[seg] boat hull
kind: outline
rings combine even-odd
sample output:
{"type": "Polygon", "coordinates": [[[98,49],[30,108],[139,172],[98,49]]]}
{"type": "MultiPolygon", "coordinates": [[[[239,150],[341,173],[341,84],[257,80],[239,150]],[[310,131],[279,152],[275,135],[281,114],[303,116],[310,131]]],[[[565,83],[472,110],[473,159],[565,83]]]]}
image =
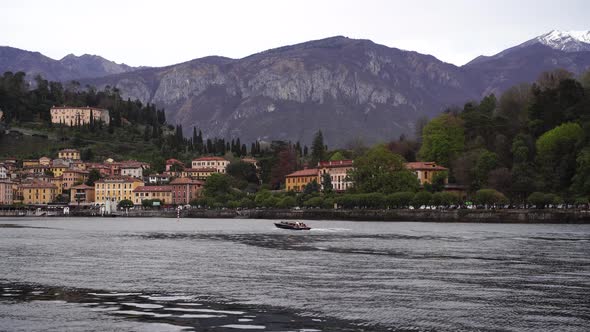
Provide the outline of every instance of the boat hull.
{"type": "Polygon", "coordinates": [[[277,228],[295,230],[309,230],[312,228],[308,227],[298,227],[294,225],[285,224],[279,223],[275,223],[275,225],[277,228]]]}

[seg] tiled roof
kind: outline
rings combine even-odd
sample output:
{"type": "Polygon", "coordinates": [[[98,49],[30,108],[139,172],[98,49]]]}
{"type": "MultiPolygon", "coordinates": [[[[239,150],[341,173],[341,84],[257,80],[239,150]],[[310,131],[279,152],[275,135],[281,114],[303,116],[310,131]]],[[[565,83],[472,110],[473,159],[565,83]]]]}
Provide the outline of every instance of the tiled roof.
{"type": "Polygon", "coordinates": [[[317,176],[318,174],[318,169],[314,169],[316,168],[312,169],[306,169],[297,171],[287,175],[287,177],[294,177],[313,176],[317,176]]]}
{"type": "Polygon", "coordinates": [[[36,182],[26,183],[22,183],[21,186],[22,188],[41,189],[57,189],[57,188],[54,184],[42,181],[34,181],[36,182]]]}
{"type": "Polygon", "coordinates": [[[195,180],[188,178],[176,178],[170,182],[171,185],[188,184],[201,184],[202,186],[203,182],[201,181],[195,180]]]}
{"type": "Polygon", "coordinates": [[[76,189],[85,190],[90,189],[94,190],[95,188],[93,186],[89,186],[85,184],[81,184],[76,186],[71,187],[71,189],[76,189]]]}
{"type": "Polygon", "coordinates": [[[142,182],[142,181],[136,178],[128,177],[123,177],[119,176],[117,177],[110,177],[97,180],[95,183],[115,183],[134,182],[142,182]]]}
{"type": "Polygon", "coordinates": [[[353,160],[338,160],[336,161],[320,161],[318,167],[325,168],[330,168],[345,167],[349,167],[353,166],[353,160]]]}
{"type": "Polygon", "coordinates": [[[169,186],[141,186],[136,188],[132,191],[137,192],[171,192],[172,190],[173,189],[169,186]]]}
{"type": "Polygon", "coordinates": [[[50,109],[77,109],[90,110],[103,111],[107,111],[109,110],[92,107],[87,106],[83,107],[69,106],[54,106],[50,109]]]}
{"type": "Polygon", "coordinates": [[[221,157],[200,157],[202,158],[193,159],[193,161],[229,161],[221,157]]]}
{"type": "Polygon", "coordinates": [[[208,167],[210,168],[189,168],[184,170],[184,172],[217,172],[217,169],[208,167]]]}
{"type": "Polygon", "coordinates": [[[410,169],[411,170],[432,170],[443,171],[448,169],[446,168],[438,165],[437,166],[435,162],[408,162],[410,163],[406,163],[406,168],[410,169]]]}

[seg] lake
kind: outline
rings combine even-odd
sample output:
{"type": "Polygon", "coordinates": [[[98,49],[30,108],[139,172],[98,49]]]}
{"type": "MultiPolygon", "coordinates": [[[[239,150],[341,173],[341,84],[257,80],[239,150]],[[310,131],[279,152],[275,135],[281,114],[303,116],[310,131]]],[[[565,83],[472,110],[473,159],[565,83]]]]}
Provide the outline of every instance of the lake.
{"type": "Polygon", "coordinates": [[[311,231],[293,231],[277,229],[271,220],[88,218],[1,218],[0,223],[0,331],[292,331],[590,331],[590,225],[514,224],[488,224],[310,221],[311,231]]]}

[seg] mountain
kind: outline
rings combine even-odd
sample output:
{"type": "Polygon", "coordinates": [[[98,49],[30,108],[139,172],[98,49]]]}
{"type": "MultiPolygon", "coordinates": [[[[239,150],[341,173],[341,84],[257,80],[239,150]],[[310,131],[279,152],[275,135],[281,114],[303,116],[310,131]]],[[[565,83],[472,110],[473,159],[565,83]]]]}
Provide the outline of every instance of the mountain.
{"type": "Polygon", "coordinates": [[[86,54],[78,57],[72,54],[66,56],[60,60],[55,60],[43,55],[38,52],[33,52],[5,46],[0,46],[0,70],[2,73],[8,71],[16,72],[21,71],[25,72],[30,81],[35,75],[40,74],[46,79],[54,81],[65,81],[76,80],[87,77],[99,77],[131,71],[137,69],[123,64],[118,64],[103,58],[99,56],[86,54]]]}
{"type": "Polygon", "coordinates": [[[464,70],[430,56],[379,45],[367,40],[357,40],[344,37],[333,37],[270,50],[239,59],[208,57],[162,68],[151,68],[85,81],[98,87],[109,85],[119,88],[125,96],[151,102],[166,108],[168,121],[182,124],[187,132],[195,126],[203,130],[205,136],[240,137],[242,141],[279,139],[309,141],[318,129],[322,129],[328,144],[342,146],[358,136],[368,142],[387,140],[411,131],[418,117],[435,115],[448,106],[479,96],[464,70]]]}
{"type": "Polygon", "coordinates": [[[36,72],[51,80],[67,81],[73,79],[102,88],[108,85],[118,88],[125,98],[137,99],[165,108],[169,123],[181,123],[188,135],[196,125],[208,137],[240,137],[242,141],[282,139],[309,143],[317,129],[322,129],[330,146],[344,146],[349,141],[360,138],[369,143],[391,139],[402,133],[412,134],[417,119],[423,116],[434,116],[446,108],[493,93],[499,94],[511,86],[536,80],[542,72],[562,68],[577,74],[590,68],[590,31],[564,32],[554,30],[491,56],[481,56],[461,67],[443,62],[432,56],[376,44],[368,40],[351,39],[339,36],[273,49],[239,59],[212,56],[160,68],[135,68],[90,55],[77,56],[69,55],[60,60],[53,60],[41,54],[8,47],[0,47],[0,72],[24,70],[32,77],[36,72]]]}
{"type": "Polygon", "coordinates": [[[525,82],[534,82],[542,72],[562,68],[577,74],[590,69],[590,31],[563,32],[555,30],[539,36],[514,47],[505,50],[493,56],[480,56],[463,66],[476,80],[480,80],[481,92],[484,96],[493,92],[497,94],[514,85],[525,82]]]}

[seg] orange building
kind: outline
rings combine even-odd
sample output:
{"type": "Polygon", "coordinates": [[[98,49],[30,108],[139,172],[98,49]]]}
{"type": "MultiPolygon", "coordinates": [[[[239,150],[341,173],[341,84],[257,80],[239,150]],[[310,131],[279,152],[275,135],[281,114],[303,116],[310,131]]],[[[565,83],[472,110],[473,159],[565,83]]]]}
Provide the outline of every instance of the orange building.
{"type": "Polygon", "coordinates": [[[63,189],[67,190],[69,189],[76,184],[79,184],[84,182],[88,180],[89,172],[87,171],[73,169],[69,169],[67,170],[66,170],[62,173],[63,189]]]}
{"type": "Polygon", "coordinates": [[[204,183],[203,181],[195,180],[187,178],[178,178],[171,181],[169,185],[172,190],[172,203],[177,205],[181,205],[188,204],[193,200],[199,197],[204,183]]]}
{"type": "Polygon", "coordinates": [[[302,192],[306,185],[314,181],[320,183],[319,178],[319,170],[314,168],[315,169],[306,169],[297,171],[287,175],[286,178],[286,184],[285,189],[288,191],[302,192]]]}
{"type": "Polygon", "coordinates": [[[172,204],[172,186],[141,186],[134,189],[133,192],[134,195],[133,202],[136,205],[141,205],[144,200],[160,200],[164,204],[172,204]]]}
{"type": "MultiPolygon", "coordinates": [[[[438,165],[434,162],[410,162],[405,164],[407,168],[415,173],[421,185],[423,185],[427,183],[431,183],[435,174],[442,172],[447,172],[448,170],[447,168],[438,165]]],[[[448,181],[448,177],[444,183],[446,184],[448,181]]]]}
{"type": "Polygon", "coordinates": [[[45,204],[50,203],[54,201],[57,195],[57,187],[50,183],[42,181],[33,181],[35,182],[21,184],[20,186],[22,190],[23,204],[45,204]]]}
{"type": "Polygon", "coordinates": [[[91,186],[85,184],[81,184],[76,186],[71,187],[70,198],[70,204],[86,205],[94,203],[95,199],[95,188],[91,186]]]}

